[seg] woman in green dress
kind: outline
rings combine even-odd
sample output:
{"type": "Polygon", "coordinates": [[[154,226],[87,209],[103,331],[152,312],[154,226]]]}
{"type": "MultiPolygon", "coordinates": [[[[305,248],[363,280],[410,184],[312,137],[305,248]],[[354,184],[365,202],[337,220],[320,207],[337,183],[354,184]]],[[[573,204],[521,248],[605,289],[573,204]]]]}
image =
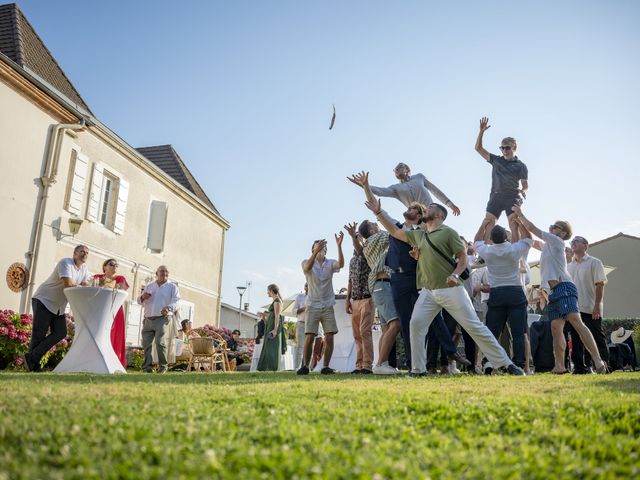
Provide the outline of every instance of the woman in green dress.
{"type": "Polygon", "coordinates": [[[267,287],[267,293],[269,297],[273,299],[272,303],[269,308],[265,328],[265,335],[262,349],[257,368],[258,371],[277,371],[279,367],[283,337],[282,332],[283,328],[282,319],[280,315],[282,302],[277,285],[272,284],[267,287]]]}

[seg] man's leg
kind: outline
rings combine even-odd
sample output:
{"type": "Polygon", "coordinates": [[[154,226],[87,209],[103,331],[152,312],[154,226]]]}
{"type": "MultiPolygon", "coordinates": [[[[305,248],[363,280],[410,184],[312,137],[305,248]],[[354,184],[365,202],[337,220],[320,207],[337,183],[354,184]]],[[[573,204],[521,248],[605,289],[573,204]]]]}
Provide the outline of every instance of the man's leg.
{"type": "Polygon", "coordinates": [[[355,366],[357,370],[362,370],[363,354],[363,341],[361,333],[362,312],[365,300],[352,300],[351,305],[352,311],[351,315],[352,333],[354,339],[356,350],[356,361],[355,366]]]}
{"type": "Polygon", "coordinates": [[[141,337],[142,345],[144,352],[144,359],[142,367],[142,370],[149,373],[152,369],[152,365],[153,361],[152,356],[152,346],[155,335],[155,330],[151,319],[145,317],[143,321],[143,327],[141,333],[141,337]]]}
{"type": "Polygon", "coordinates": [[[383,334],[380,341],[379,352],[379,360],[378,364],[382,364],[388,361],[389,355],[392,348],[395,344],[397,336],[400,330],[400,324],[399,320],[395,319],[386,324],[383,328],[383,334]]]}
{"type": "Polygon", "coordinates": [[[469,334],[478,345],[492,364],[494,368],[511,365],[511,361],[494,336],[486,326],[482,324],[476,314],[470,299],[464,288],[460,286],[450,288],[435,290],[434,294],[436,301],[442,305],[469,334]]]}
{"type": "Polygon", "coordinates": [[[303,354],[304,358],[303,366],[310,366],[311,357],[313,352],[313,347],[316,334],[312,333],[306,333],[305,335],[304,350],[303,354]]]}
{"type": "Polygon", "coordinates": [[[31,367],[34,371],[40,371],[40,361],[47,351],[66,336],[66,320],[64,315],[58,315],[51,312],[38,299],[33,299],[32,304],[34,313],[33,317],[32,338],[30,345],[30,351],[27,357],[31,367]],[[51,333],[47,335],[49,328],[51,328],[51,333]]]}
{"type": "Polygon", "coordinates": [[[509,322],[511,329],[513,341],[513,360],[516,365],[524,369],[526,353],[525,348],[525,337],[527,317],[526,303],[510,307],[509,312],[509,322]]]}
{"type": "Polygon", "coordinates": [[[580,312],[580,315],[584,323],[591,332],[596,344],[602,360],[608,363],[609,359],[607,340],[602,327],[602,319],[593,319],[592,314],[580,312]]]}
{"type": "Polygon", "coordinates": [[[168,361],[167,357],[168,353],[168,343],[169,323],[171,320],[167,315],[154,320],[155,326],[155,342],[157,351],[160,373],[168,368],[168,361]]]}
{"type": "Polygon", "coordinates": [[[551,328],[553,340],[553,349],[555,365],[552,371],[554,373],[566,373],[565,358],[566,340],[564,334],[564,328],[565,320],[562,318],[551,319],[551,328]]]}
{"type": "Polygon", "coordinates": [[[373,355],[373,349],[372,328],[374,315],[373,302],[371,298],[364,300],[361,314],[360,333],[362,340],[363,355],[362,360],[362,370],[372,371],[373,355]]]}
{"type": "Polygon", "coordinates": [[[400,322],[400,331],[404,347],[407,366],[411,371],[411,352],[410,331],[409,326],[412,312],[419,293],[416,287],[416,281],[415,274],[406,274],[393,274],[391,278],[391,287],[394,303],[400,322]]]}
{"type": "Polygon", "coordinates": [[[567,313],[567,320],[577,332],[581,339],[585,347],[590,353],[596,368],[597,369],[601,368],[603,362],[598,351],[595,341],[592,334],[582,321],[579,314],[576,312],[567,313]]]}
{"type": "Polygon", "coordinates": [[[305,344],[305,323],[302,321],[296,321],[296,357],[295,370],[302,366],[304,346],[305,344]]]}
{"type": "Polygon", "coordinates": [[[463,341],[464,339],[465,356],[472,364],[466,367],[466,372],[475,372],[476,361],[477,353],[477,346],[473,339],[463,327],[462,331],[463,341]]]}
{"type": "Polygon", "coordinates": [[[571,337],[572,342],[571,355],[571,360],[573,364],[573,373],[578,374],[584,374],[588,372],[587,366],[585,362],[585,351],[584,346],[577,331],[573,327],[568,321],[565,328],[571,337]]]}
{"type": "Polygon", "coordinates": [[[441,306],[436,303],[431,291],[425,289],[421,290],[413,311],[410,323],[411,352],[412,358],[412,372],[421,373],[426,372],[426,352],[424,340],[430,325],[435,317],[441,309],[441,306]]]}
{"type": "Polygon", "coordinates": [[[325,333],[325,345],[323,361],[323,367],[329,367],[330,362],[332,355],[334,347],[334,333],[325,333]]]}

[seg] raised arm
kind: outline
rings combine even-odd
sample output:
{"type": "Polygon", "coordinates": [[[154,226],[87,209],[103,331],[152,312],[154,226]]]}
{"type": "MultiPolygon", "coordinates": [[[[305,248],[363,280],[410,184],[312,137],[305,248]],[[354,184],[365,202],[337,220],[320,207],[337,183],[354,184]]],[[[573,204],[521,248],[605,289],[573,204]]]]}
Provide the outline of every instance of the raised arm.
{"type": "Polygon", "coordinates": [[[361,255],[363,246],[357,234],[356,228],[358,224],[357,222],[353,222],[343,226],[343,227],[351,237],[354,248],[357,254],[361,255]]]}
{"type": "Polygon", "coordinates": [[[490,128],[489,121],[488,117],[481,117],[479,131],[475,146],[475,150],[486,160],[489,161],[490,157],[490,153],[483,147],[483,136],[484,132],[490,128]]]}
{"type": "Polygon", "coordinates": [[[424,184],[425,188],[433,193],[433,195],[441,201],[448,207],[452,210],[454,216],[458,216],[460,214],[460,210],[441,190],[432,183],[424,176],[424,184]]]}
{"type": "Polygon", "coordinates": [[[519,239],[523,239],[527,238],[532,239],[532,236],[530,231],[525,227],[520,218],[520,217],[516,216],[515,219],[518,228],[519,234],[519,239]]]}
{"type": "Polygon", "coordinates": [[[381,204],[380,199],[377,199],[373,202],[365,202],[366,207],[374,213],[383,226],[391,236],[406,243],[409,243],[408,239],[405,232],[397,227],[393,219],[381,208],[381,204]]]}
{"type": "Polygon", "coordinates": [[[306,273],[310,272],[315,262],[317,256],[326,246],[326,240],[323,239],[315,244],[311,254],[310,258],[306,260],[305,264],[303,266],[303,271],[306,273]]]}
{"type": "Polygon", "coordinates": [[[516,205],[512,206],[512,210],[516,215],[526,230],[533,234],[542,239],[542,231],[537,227],[529,220],[523,214],[520,207],[516,205]]]}
{"type": "Polygon", "coordinates": [[[342,248],[342,244],[344,236],[344,234],[341,230],[338,234],[335,234],[336,243],[338,248],[338,261],[337,266],[338,264],[337,270],[338,270],[344,267],[344,257],[342,248]]]}
{"type": "MultiPolygon", "coordinates": [[[[369,172],[360,171],[362,172],[355,174],[350,177],[347,177],[349,181],[359,186],[364,190],[366,197],[367,201],[372,202],[375,200],[374,194],[369,183],[368,178],[369,172]]],[[[395,196],[390,194],[388,195],[381,195],[384,196],[395,196]]],[[[381,189],[384,190],[390,190],[391,186],[389,189],[381,189]]],[[[373,188],[378,188],[377,186],[373,188]]]]}

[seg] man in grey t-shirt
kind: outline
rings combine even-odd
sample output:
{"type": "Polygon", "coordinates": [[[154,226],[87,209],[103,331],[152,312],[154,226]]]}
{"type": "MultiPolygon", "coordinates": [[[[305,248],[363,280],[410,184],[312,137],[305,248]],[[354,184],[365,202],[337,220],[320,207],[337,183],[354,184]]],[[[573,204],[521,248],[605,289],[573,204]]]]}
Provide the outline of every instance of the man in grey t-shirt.
{"type": "Polygon", "coordinates": [[[518,227],[515,221],[515,217],[511,209],[515,205],[521,205],[528,189],[528,171],[526,166],[515,154],[517,147],[516,140],[512,137],[507,137],[502,140],[500,148],[504,156],[499,156],[489,153],[483,146],[483,133],[490,128],[488,117],[483,117],[480,121],[480,127],[475,146],[476,151],[492,166],[492,184],[490,196],[486,209],[486,218],[493,221],[488,227],[488,231],[492,228],[503,211],[506,213],[512,234],[513,243],[518,242],[518,227]]]}
{"type": "MultiPolygon", "coordinates": [[[[399,183],[386,187],[369,186],[371,191],[374,195],[395,198],[402,202],[406,207],[410,207],[415,202],[425,205],[430,205],[433,201],[430,192],[452,210],[453,214],[457,216],[460,214],[460,209],[439,189],[422,174],[411,175],[411,171],[409,166],[401,162],[394,169],[395,176],[399,181],[399,183]]],[[[359,181],[358,182],[355,174],[348,178],[351,182],[361,187],[363,187],[359,181]]],[[[361,172],[361,176],[366,172],[361,172]]]]}

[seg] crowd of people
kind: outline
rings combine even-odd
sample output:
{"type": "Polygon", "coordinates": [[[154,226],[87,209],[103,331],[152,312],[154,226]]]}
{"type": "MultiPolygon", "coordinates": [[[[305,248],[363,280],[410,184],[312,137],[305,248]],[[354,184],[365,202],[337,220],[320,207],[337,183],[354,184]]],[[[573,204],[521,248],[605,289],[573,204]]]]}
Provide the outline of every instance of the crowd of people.
{"type": "MultiPolygon", "coordinates": [[[[353,245],[345,307],[351,319],[356,355],[355,374],[398,375],[395,351],[398,334],[402,340],[410,377],[418,377],[439,371],[456,374],[459,366],[473,373],[502,370],[516,376],[530,372],[533,337],[541,339],[540,327],[529,329],[526,290],[530,275],[527,258],[531,248],[540,249],[541,289],[538,296],[545,301],[553,343],[553,373],[566,374],[570,363],[574,373],[606,373],[609,356],[602,325],[603,294],[607,278],[601,261],[587,254],[589,243],[582,235],[573,237],[570,222],[557,220],[546,229],[539,228],[523,213],[522,206],[529,188],[527,166],[516,156],[517,142],[510,136],[501,140],[501,156],[490,153],[483,147],[483,135],[490,127],[487,117],[481,119],[475,149],[492,166],[492,184],[485,214],[472,243],[467,241],[445,223],[449,212],[459,216],[462,210],[422,174],[412,174],[409,166],[401,162],[393,169],[398,182],[386,188],[369,185],[369,172],[356,173],[347,179],[365,192],[365,205],[378,219],[344,225],[353,245]],[[406,206],[402,221],[391,218],[382,208],[381,197],[394,198],[406,206]],[[375,313],[382,328],[375,364],[372,331],[375,313]],[[571,363],[566,359],[567,334],[572,342],[571,363]],[[457,339],[464,338],[465,356],[458,352],[457,339]],[[504,212],[510,229],[497,224],[504,212]],[[432,194],[443,203],[433,203],[432,194]]],[[[335,235],[338,259],[327,259],[327,240],[314,240],[310,256],[300,263],[306,279],[305,290],[295,301],[297,352],[295,363],[298,375],[307,375],[321,358],[323,363],[320,374],[334,374],[330,366],[337,329],[333,275],[345,266],[342,231],[335,235]]],[[[25,359],[28,370],[39,371],[41,357],[66,334],[64,287],[91,285],[128,290],[127,280],[117,273],[118,263],[114,258],[104,261],[101,274],[90,275],[85,264],[90,251],[85,245],[77,245],[71,258],[62,259],[32,298],[34,316],[32,342],[25,359]]],[[[159,374],[168,371],[172,327],[180,298],[177,285],[169,281],[167,266],[158,266],[155,281],[146,284],[136,301],[145,309],[141,335],[144,352],[143,372],[151,372],[154,363],[159,364],[159,374]]],[[[263,341],[257,368],[261,371],[278,370],[286,345],[279,288],[274,283],[267,288],[273,302],[259,324],[258,342],[263,341]]],[[[122,364],[126,365],[124,316],[121,308],[115,317],[111,334],[113,348],[122,364]]],[[[183,323],[177,329],[188,342],[190,323],[183,323]]]]}
{"type": "MultiPolygon", "coordinates": [[[[455,215],[460,215],[460,208],[421,173],[412,175],[409,165],[400,162],[394,170],[398,183],[385,188],[370,185],[368,171],[349,176],[349,181],[363,189],[367,207],[378,220],[347,223],[344,228],[353,240],[353,255],[349,263],[349,280],[345,309],[351,316],[353,337],[356,345],[356,368],[352,373],[390,375],[400,373],[389,357],[399,333],[403,341],[410,377],[419,377],[435,372],[441,355],[442,370],[453,374],[461,366],[471,372],[490,372],[502,370],[515,376],[532,371],[526,288],[529,281],[528,253],[532,247],[540,250],[541,287],[548,296],[547,314],[553,339],[554,374],[568,373],[566,354],[567,334],[571,337],[573,373],[607,373],[608,352],[602,326],[602,306],[606,275],[601,261],[587,254],[588,242],[582,235],[572,238],[572,228],[568,221],[557,220],[544,231],[526,217],[521,208],[529,190],[527,166],[516,156],[517,142],[511,136],[501,140],[501,156],[488,152],[483,145],[483,135],[490,127],[488,118],[483,117],[474,148],[492,166],[492,184],[485,215],[472,242],[468,242],[445,223],[450,210],[455,215]],[[394,198],[406,206],[402,222],[392,218],[383,210],[380,197],[394,198]],[[375,366],[373,362],[372,326],[375,311],[382,328],[375,366]],[[464,338],[465,356],[459,354],[456,345],[460,336],[464,338]],[[504,212],[510,229],[497,224],[504,212]],[[571,240],[568,254],[564,243],[571,240]],[[432,194],[444,204],[433,202],[432,194]]],[[[343,232],[335,236],[339,260],[326,259],[327,243],[323,238],[313,243],[310,257],[301,262],[308,289],[304,305],[296,303],[296,313],[305,317],[304,323],[297,321],[298,343],[304,326],[303,354],[297,374],[309,374],[313,342],[319,327],[323,326],[326,344],[321,374],[335,373],[329,366],[337,327],[334,310],[335,298],[331,277],[345,265],[342,249],[343,232]]]]}

